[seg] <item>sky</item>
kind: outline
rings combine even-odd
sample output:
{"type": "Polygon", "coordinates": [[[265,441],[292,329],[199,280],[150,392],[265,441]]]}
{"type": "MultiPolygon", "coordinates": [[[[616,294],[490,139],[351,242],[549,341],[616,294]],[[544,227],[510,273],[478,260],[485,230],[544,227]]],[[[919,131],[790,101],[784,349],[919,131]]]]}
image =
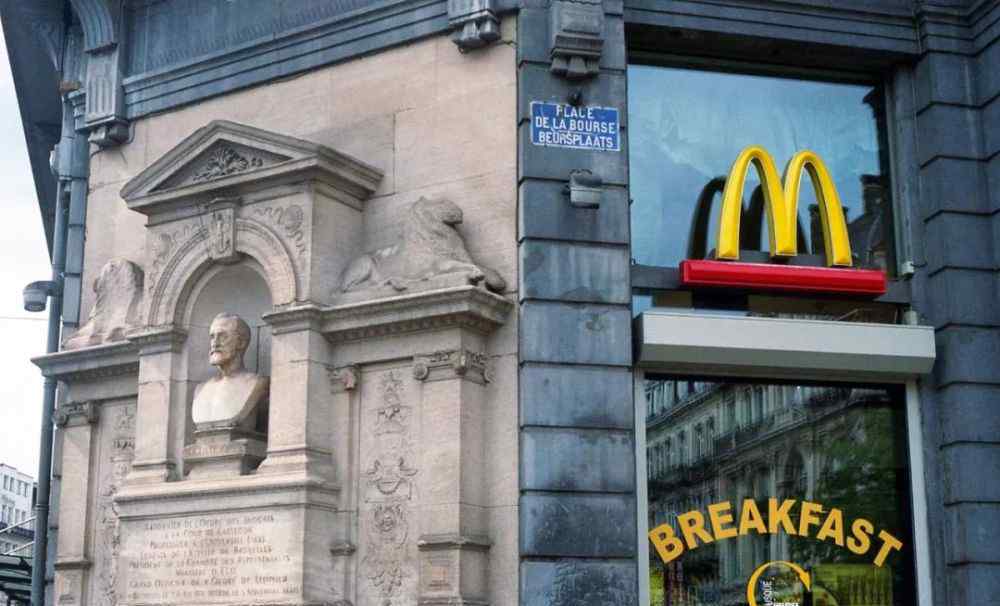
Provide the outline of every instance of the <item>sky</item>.
{"type": "Polygon", "coordinates": [[[0,263],[0,366],[2,370],[0,384],[0,461],[32,476],[37,476],[42,393],[42,380],[39,369],[29,362],[29,358],[45,353],[47,313],[30,313],[23,310],[22,289],[31,281],[51,279],[51,270],[37,198],[34,187],[9,62],[0,30],[0,142],[0,227],[0,263]]]}

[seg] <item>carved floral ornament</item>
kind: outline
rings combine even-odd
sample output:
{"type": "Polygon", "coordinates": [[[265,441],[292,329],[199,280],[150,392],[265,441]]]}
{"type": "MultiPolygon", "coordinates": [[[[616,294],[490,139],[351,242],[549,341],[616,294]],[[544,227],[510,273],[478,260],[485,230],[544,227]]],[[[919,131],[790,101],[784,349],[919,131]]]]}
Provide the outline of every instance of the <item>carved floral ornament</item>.
{"type": "Polygon", "coordinates": [[[220,145],[208,155],[201,165],[195,168],[190,178],[191,182],[198,183],[244,172],[264,166],[264,158],[257,156],[251,156],[241,155],[232,145],[220,145]]]}

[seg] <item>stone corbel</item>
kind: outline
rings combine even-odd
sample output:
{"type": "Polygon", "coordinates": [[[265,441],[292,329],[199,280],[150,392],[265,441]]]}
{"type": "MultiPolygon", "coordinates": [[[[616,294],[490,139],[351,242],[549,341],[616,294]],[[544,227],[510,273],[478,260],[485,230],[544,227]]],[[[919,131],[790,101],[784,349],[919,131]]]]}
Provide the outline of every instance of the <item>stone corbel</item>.
{"type": "Polygon", "coordinates": [[[86,425],[91,425],[96,424],[99,418],[99,408],[96,403],[89,401],[84,402],[67,402],[60,405],[56,411],[55,420],[56,426],[62,428],[67,426],[86,425]]]}
{"type": "Polygon", "coordinates": [[[114,0],[70,0],[73,8],[80,20],[84,33],[84,49],[88,56],[84,86],[86,94],[84,125],[90,132],[90,141],[101,147],[110,147],[126,142],[129,136],[129,126],[125,116],[124,90],[122,84],[124,73],[124,50],[121,43],[122,17],[121,2],[114,0]]]}
{"type": "Polygon", "coordinates": [[[489,383],[492,379],[488,366],[488,356],[484,353],[464,349],[458,350],[436,352],[426,355],[419,355],[414,357],[413,368],[413,377],[420,381],[428,381],[441,380],[459,377],[467,378],[481,384],[489,383]]]}
{"type": "Polygon", "coordinates": [[[551,61],[551,72],[571,80],[581,80],[597,75],[604,42],[604,12],[601,0],[552,0],[550,7],[551,61]]]}
{"type": "Polygon", "coordinates": [[[500,20],[496,4],[497,0],[448,0],[448,11],[449,23],[453,30],[453,40],[462,52],[483,47],[499,39],[500,35],[500,20]]]}
{"type": "Polygon", "coordinates": [[[344,391],[354,391],[358,385],[361,375],[359,365],[349,365],[341,367],[328,369],[331,384],[331,388],[334,393],[338,393],[344,391]]]}

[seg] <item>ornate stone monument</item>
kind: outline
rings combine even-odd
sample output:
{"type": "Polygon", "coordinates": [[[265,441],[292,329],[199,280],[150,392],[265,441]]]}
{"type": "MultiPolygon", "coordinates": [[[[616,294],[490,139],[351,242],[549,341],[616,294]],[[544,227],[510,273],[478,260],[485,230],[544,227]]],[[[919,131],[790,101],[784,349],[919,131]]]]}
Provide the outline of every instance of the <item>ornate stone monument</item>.
{"type": "MultiPolygon", "coordinates": [[[[366,202],[382,176],[376,169],[327,147],[239,124],[214,122],[200,129],[132,179],[121,192],[130,210],[147,215],[144,305],[129,330],[80,332],[81,349],[48,356],[37,363],[68,386],[59,409],[65,428],[63,497],[89,503],[81,515],[61,509],[57,582],[60,605],[189,606],[260,604],[290,606],[486,605],[494,544],[504,541],[508,567],[516,567],[516,470],[494,477],[485,461],[504,457],[490,449],[489,418],[513,409],[517,355],[508,349],[499,374],[489,348],[513,304],[502,295],[508,283],[498,271],[473,259],[460,230],[464,211],[453,201],[415,196],[398,204],[377,228],[400,235],[391,247],[366,246],[366,202]],[[252,279],[266,285],[267,297],[252,298],[242,282],[252,279]],[[109,534],[98,541],[88,535],[88,518],[109,534]],[[269,362],[250,370],[244,366],[244,354],[269,362]],[[269,356],[257,356],[258,349],[266,333],[269,356]],[[115,440],[94,449],[88,440],[110,440],[115,440]]],[[[92,317],[128,317],[101,302],[92,317]]],[[[516,424],[512,421],[502,453],[516,449],[516,424]]],[[[509,331],[501,339],[506,348],[515,340],[509,331]]]]}
{"type": "Polygon", "coordinates": [[[210,362],[218,371],[216,375],[196,388],[192,408],[192,419],[195,425],[195,443],[186,447],[184,454],[190,478],[246,474],[264,459],[266,447],[266,409],[269,379],[249,371],[244,367],[244,356],[251,340],[250,326],[237,315],[224,312],[215,317],[209,329],[210,347],[210,362]]]}

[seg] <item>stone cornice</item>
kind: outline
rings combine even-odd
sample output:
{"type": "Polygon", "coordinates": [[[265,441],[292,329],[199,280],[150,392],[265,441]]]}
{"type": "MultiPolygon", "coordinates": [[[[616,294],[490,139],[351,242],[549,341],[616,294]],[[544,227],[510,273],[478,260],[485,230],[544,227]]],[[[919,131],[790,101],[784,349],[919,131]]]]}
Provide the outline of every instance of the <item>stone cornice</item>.
{"type": "Polygon", "coordinates": [[[130,342],[136,345],[142,355],[169,352],[179,352],[187,337],[187,331],[171,326],[163,326],[143,330],[130,334],[128,338],[130,342]]]}
{"type": "Polygon", "coordinates": [[[122,375],[137,374],[139,366],[139,346],[131,341],[123,341],[71,350],[62,351],[32,358],[32,362],[41,369],[44,376],[55,378],[62,381],[75,381],[100,379],[122,375]]]}
{"type": "Polygon", "coordinates": [[[324,308],[323,313],[322,332],[333,342],[342,342],[389,335],[454,327],[463,327],[482,334],[489,334],[504,323],[514,303],[502,297],[475,286],[470,285],[384,298],[361,303],[355,303],[324,308]]]}
{"type": "Polygon", "coordinates": [[[262,319],[272,327],[273,334],[277,335],[304,330],[318,330],[322,322],[323,314],[322,309],[315,305],[307,304],[305,305],[292,306],[263,314],[262,319]]]}

